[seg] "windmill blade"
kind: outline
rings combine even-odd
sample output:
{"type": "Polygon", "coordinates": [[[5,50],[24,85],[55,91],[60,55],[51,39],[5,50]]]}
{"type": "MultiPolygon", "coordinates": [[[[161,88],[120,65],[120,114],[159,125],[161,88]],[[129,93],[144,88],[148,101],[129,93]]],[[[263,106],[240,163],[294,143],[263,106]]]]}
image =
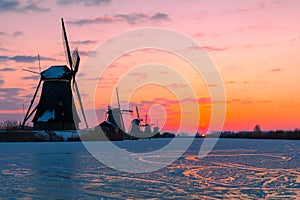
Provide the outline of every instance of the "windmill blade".
{"type": "Polygon", "coordinates": [[[139,114],[138,107],[136,105],[137,118],[139,118],[137,119],[141,121],[139,114]]]}
{"type": "Polygon", "coordinates": [[[77,95],[78,100],[80,105],[82,116],[83,116],[86,127],[88,130],[88,126],[85,114],[83,107],[81,98],[77,84],[78,83],[74,80],[75,91],[77,95]]]}
{"type": "Polygon", "coordinates": [[[76,47],[77,48],[73,51],[72,58],[72,67],[74,71],[74,73],[73,71],[74,77],[75,75],[78,71],[80,60],[79,51],[78,53],[78,48],[76,47]]]}
{"type": "Polygon", "coordinates": [[[40,73],[30,70],[26,69],[22,69],[23,71],[32,72],[30,73],[40,74],[40,73]]]}
{"type": "Polygon", "coordinates": [[[121,110],[122,112],[126,112],[133,113],[133,110],[121,110]]]}
{"type": "Polygon", "coordinates": [[[69,46],[66,32],[63,18],[61,18],[63,33],[63,41],[65,50],[65,54],[67,58],[68,63],[72,72],[73,72],[73,67],[71,54],[69,46]]]}
{"type": "Polygon", "coordinates": [[[72,74],[73,80],[73,88],[74,86],[75,80],[75,76],[78,71],[80,60],[79,51],[78,53],[78,48],[77,48],[73,51],[72,58],[72,65],[74,66],[70,67],[74,70],[72,74]]]}

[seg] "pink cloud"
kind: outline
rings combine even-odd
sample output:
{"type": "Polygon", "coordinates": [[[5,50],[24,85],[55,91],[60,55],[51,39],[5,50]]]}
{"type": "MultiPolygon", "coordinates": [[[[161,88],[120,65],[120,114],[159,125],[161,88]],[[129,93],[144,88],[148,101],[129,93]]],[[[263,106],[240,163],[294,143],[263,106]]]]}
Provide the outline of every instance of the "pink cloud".
{"type": "Polygon", "coordinates": [[[274,68],[276,69],[272,69],[271,72],[279,72],[283,70],[280,68],[274,68]]]}

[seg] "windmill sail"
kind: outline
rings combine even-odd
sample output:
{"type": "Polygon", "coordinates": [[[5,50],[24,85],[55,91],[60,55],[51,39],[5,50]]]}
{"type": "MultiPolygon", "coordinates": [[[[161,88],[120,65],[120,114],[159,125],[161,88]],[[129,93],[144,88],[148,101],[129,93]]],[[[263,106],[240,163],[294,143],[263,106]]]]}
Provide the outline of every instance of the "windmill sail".
{"type": "Polygon", "coordinates": [[[73,66],[72,67],[74,71],[74,73],[75,75],[78,71],[80,60],[79,51],[78,53],[78,48],[77,48],[73,51],[72,58],[72,62],[73,66]]]}
{"type": "Polygon", "coordinates": [[[70,49],[68,42],[68,40],[64,24],[64,22],[63,18],[61,18],[63,33],[63,40],[65,51],[67,57],[67,61],[70,67],[72,72],[73,72],[73,68],[71,67],[73,67],[72,63],[72,59],[70,49]]]}

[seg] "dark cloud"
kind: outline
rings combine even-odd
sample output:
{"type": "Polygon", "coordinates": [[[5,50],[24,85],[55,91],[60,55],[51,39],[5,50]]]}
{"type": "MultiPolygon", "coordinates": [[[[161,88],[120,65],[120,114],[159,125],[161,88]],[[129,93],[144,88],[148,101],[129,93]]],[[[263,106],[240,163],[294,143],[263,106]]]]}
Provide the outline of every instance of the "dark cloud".
{"type": "Polygon", "coordinates": [[[47,12],[51,10],[48,8],[46,8],[40,7],[41,1],[27,0],[27,1],[9,0],[10,1],[5,0],[4,1],[0,1],[0,13],[9,12],[28,12],[32,11],[37,12],[47,12]]]}
{"type": "MultiPolygon", "coordinates": [[[[3,93],[1,91],[2,89],[0,88],[0,96],[2,100],[0,102],[0,110],[18,110],[22,108],[21,102],[19,97],[18,96],[19,93],[13,90],[11,90],[6,93],[7,92],[3,93]]],[[[18,89],[16,88],[7,88],[10,89],[18,89]]]]}
{"type": "Polygon", "coordinates": [[[91,40],[85,40],[81,41],[75,41],[71,42],[72,44],[79,45],[85,45],[94,44],[98,42],[99,41],[91,40]]]}
{"type": "Polygon", "coordinates": [[[152,20],[170,20],[169,15],[165,13],[158,12],[152,16],[151,17],[152,20]]]}
{"type": "Polygon", "coordinates": [[[65,6],[75,4],[75,5],[80,4],[82,4],[86,6],[93,6],[98,5],[104,3],[110,3],[110,0],[58,0],[57,3],[58,5],[65,6]]]}
{"type": "Polygon", "coordinates": [[[116,14],[112,16],[107,15],[101,16],[97,18],[91,19],[82,19],[70,21],[66,22],[69,24],[77,25],[79,26],[92,24],[111,23],[123,21],[127,22],[129,24],[135,24],[149,22],[156,22],[164,20],[170,20],[170,18],[168,14],[159,12],[151,16],[148,15],[143,13],[139,13],[133,12],[135,13],[125,14],[116,14]]]}
{"type": "MultiPolygon", "coordinates": [[[[17,62],[22,62],[29,63],[34,62],[38,60],[37,56],[31,56],[21,55],[17,55],[15,56],[10,57],[8,56],[0,56],[0,62],[1,60],[3,61],[7,61],[9,60],[17,62]]],[[[40,60],[42,60],[55,61],[56,59],[45,57],[40,57],[40,60]]]]}
{"type": "Polygon", "coordinates": [[[7,33],[4,32],[0,32],[0,35],[5,35],[7,33]]]}
{"type": "Polygon", "coordinates": [[[150,17],[142,13],[132,13],[130,14],[116,14],[115,17],[117,19],[122,19],[126,21],[127,23],[132,24],[140,23],[148,19],[150,17]]]}
{"type": "Polygon", "coordinates": [[[0,51],[11,52],[11,50],[5,48],[1,48],[0,46],[0,51]]]}
{"type": "Polygon", "coordinates": [[[107,23],[111,23],[115,20],[112,17],[108,16],[100,16],[100,17],[93,19],[82,19],[70,21],[65,22],[68,24],[81,26],[83,25],[96,24],[107,23]]]}
{"type": "Polygon", "coordinates": [[[19,36],[23,34],[23,32],[21,31],[17,31],[13,33],[13,36],[19,36]]]}
{"type": "Polygon", "coordinates": [[[16,96],[18,96],[20,93],[21,92],[25,90],[21,88],[0,88],[0,97],[9,98],[16,96]]]}
{"type": "Polygon", "coordinates": [[[27,76],[21,78],[24,80],[39,80],[40,78],[40,76],[38,75],[33,75],[31,76],[27,76]]]}
{"type": "Polygon", "coordinates": [[[0,87],[4,82],[4,80],[2,76],[0,76],[0,87]]]}
{"type": "Polygon", "coordinates": [[[93,57],[97,56],[97,52],[95,51],[81,51],[78,53],[82,56],[86,56],[93,57]]]}
{"type": "Polygon", "coordinates": [[[0,68],[0,72],[7,72],[16,71],[16,69],[7,67],[5,68],[0,68]]]}

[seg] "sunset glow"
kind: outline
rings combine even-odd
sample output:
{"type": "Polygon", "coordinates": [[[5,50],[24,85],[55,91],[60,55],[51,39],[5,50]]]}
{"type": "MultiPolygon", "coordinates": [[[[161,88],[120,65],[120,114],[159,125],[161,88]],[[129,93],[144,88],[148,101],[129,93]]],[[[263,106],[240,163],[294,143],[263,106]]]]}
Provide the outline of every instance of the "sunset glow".
{"type": "MultiPolygon", "coordinates": [[[[87,111],[96,108],[98,118],[93,125],[105,120],[105,111],[108,105],[117,106],[116,91],[118,87],[122,109],[135,110],[132,115],[123,115],[128,129],[131,119],[136,117],[135,106],[138,106],[142,118],[149,117],[148,122],[159,127],[164,131],[177,131],[182,117],[190,119],[183,124],[185,131],[196,130],[204,133],[208,128],[211,118],[211,104],[226,103],[226,118],[223,130],[252,130],[258,123],[263,130],[300,128],[300,96],[298,95],[300,87],[300,41],[299,14],[300,2],[295,0],[218,1],[131,1],[127,0],[115,1],[106,0],[92,1],[47,1],[16,1],[11,5],[0,2],[0,120],[22,120],[31,100],[39,80],[39,75],[21,70],[26,69],[39,72],[38,53],[40,57],[41,71],[51,66],[66,64],[61,33],[60,18],[64,17],[71,49],[78,47],[81,58],[78,77],[82,100],[87,111]],[[226,94],[226,102],[212,102],[209,90],[217,85],[207,85],[204,78],[195,71],[188,61],[179,56],[165,50],[148,48],[130,51],[113,61],[99,78],[97,88],[90,88],[88,81],[93,78],[87,75],[93,73],[85,61],[101,43],[122,32],[144,27],[158,27],[172,30],[185,35],[198,43],[207,54],[218,70],[222,78],[226,94]],[[172,78],[167,86],[149,82],[154,76],[155,80],[172,78]],[[94,102],[90,101],[86,95],[88,90],[95,90],[94,102]],[[178,81],[181,77],[185,81],[178,81]],[[142,83],[149,80],[147,84],[142,83]]],[[[185,51],[194,50],[200,47],[191,45],[185,51]]]]}

